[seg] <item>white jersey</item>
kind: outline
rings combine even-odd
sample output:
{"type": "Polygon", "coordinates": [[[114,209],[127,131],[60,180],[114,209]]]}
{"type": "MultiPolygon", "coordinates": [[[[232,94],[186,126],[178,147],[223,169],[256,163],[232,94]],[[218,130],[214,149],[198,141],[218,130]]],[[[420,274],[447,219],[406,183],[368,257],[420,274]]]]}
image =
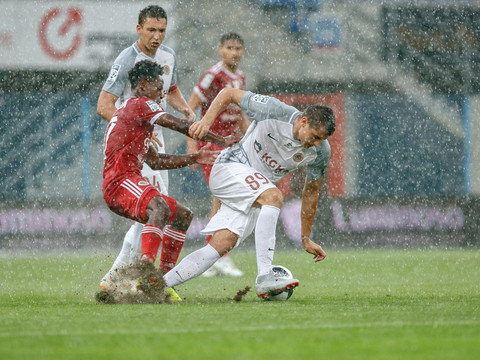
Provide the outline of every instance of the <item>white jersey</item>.
{"type": "Polygon", "coordinates": [[[217,160],[218,163],[238,162],[245,164],[259,171],[273,182],[277,182],[290,171],[307,166],[307,177],[311,181],[324,177],[331,150],[327,140],[323,141],[319,147],[304,148],[299,140],[293,137],[293,124],[295,120],[301,113],[297,108],[287,105],[275,98],[257,94],[247,91],[241,99],[240,106],[244,113],[253,120],[243,139],[237,144],[223,151],[217,160]]]}
{"type": "Polygon", "coordinates": [[[153,57],[146,55],[141,50],[136,42],[121,52],[116,59],[113,64],[108,77],[102,89],[118,97],[117,108],[124,101],[132,96],[132,92],[131,85],[128,79],[128,73],[134,66],[138,62],[144,60],[148,60],[156,62],[162,67],[163,71],[162,78],[164,82],[163,89],[164,97],[159,105],[166,110],[166,94],[177,87],[176,55],[174,51],[170,48],[162,44],[158,49],[156,53],[153,57]]]}
{"type": "MultiPolygon", "coordinates": [[[[129,47],[125,49],[119,54],[111,68],[109,75],[102,89],[103,90],[118,97],[116,104],[117,108],[126,100],[132,97],[132,92],[131,85],[128,79],[128,73],[134,66],[138,62],[144,60],[150,60],[155,62],[162,66],[163,72],[162,78],[164,82],[163,89],[164,96],[160,104],[163,109],[166,109],[166,96],[168,92],[177,89],[176,55],[174,51],[170,48],[162,44],[158,49],[155,56],[151,57],[143,53],[136,42],[129,47]]],[[[145,163],[144,170],[148,170],[148,174],[142,171],[142,175],[147,177],[151,180],[163,185],[161,192],[166,194],[168,187],[168,172],[164,170],[159,171],[162,179],[160,180],[149,175],[153,172],[145,163]]],[[[165,144],[162,127],[154,124],[154,132],[161,143],[165,144]]],[[[158,153],[165,153],[165,146],[160,147],[154,142],[151,143],[156,145],[158,153]]]]}

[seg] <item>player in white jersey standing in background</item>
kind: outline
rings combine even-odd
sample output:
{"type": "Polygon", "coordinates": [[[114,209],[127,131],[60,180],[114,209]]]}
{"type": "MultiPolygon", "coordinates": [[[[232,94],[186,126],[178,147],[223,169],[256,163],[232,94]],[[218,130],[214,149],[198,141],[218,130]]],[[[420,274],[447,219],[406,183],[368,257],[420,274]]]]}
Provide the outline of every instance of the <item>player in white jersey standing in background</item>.
{"type": "Polygon", "coordinates": [[[167,286],[175,286],[201,274],[223,255],[236,246],[255,229],[255,242],[257,265],[256,291],[259,298],[269,298],[275,290],[280,289],[284,291],[298,285],[298,280],[279,277],[272,270],[272,265],[276,239],[276,226],[283,200],[283,194],[274,184],[289,172],[304,167],[308,168],[302,195],[301,228],[302,245],[306,251],[313,255],[315,262],[323,260],[326,255],[321,246],[311,240],[311,232],[319,198],[319,188],[325,173],[330,156],[330,147],[327,138],[335,132],[335,117],[332,110],[328,107],[318,104],[308,106],[303,113],[291,106],[285,104],[275,98],[237,89],[229,88],[220,92],[201,121],[195,123],[190,126],[189,135],[196,139],[203,138],[217,115],[231,103],[237,104],[247,116],[253,120],[243,139],[238,143],[222,151],[213,166],[210,179],[210,190],[222,203],[221,207],[202,232],[206,234],[213,234],[211,241],[204,247],[186,256],[180,263],[164,276],[167,286]]]}
{"type": "MultiPolygon", "coordinates": [[[[195,121],[195,115],[185,100],[178,86],[177,79],[176,54],[172,49],[162,44],[166,36],[167,20],[167,14],[161,6],[151,5],[140,11],[136,28],[139,38],[135,43],[121,52],[115,60],[108,77],[99,96],[97,107],[97,113],[104,119],[109,122],[117,108],[124,101],[132,96],[132,90],[128,78],[128,71],[134,67],[135,63],[144,60],[151,60],[159,64],[163,69],[163,91],[165,95],[159,106],[165,109],[167,103],[187,117],[190,121],[195,121]]],[[[135,222],[125,236],[122,248],[110,271],[106,274],[101,283],[102,288],[108,286],[108,282],[114,279],[115,269],[127,265],[140,258],[141,248],[141,233],[144,225],[135,222]]],[[[184,242],[185,234],[166,227],[160,257],[160,270],[166,273],[175,265],[184,242]]],[[[168,172],[164,170],[153,170],[145,163],[141,174],[164,195],[168,195],[168,172]]],[[[157,140],[154,145],[158,153],[165,153],[162,127],[155,125],[154,132],[157,140]]],[[[171,298],[175,300],[175,294],[171,291],[171,298]]]]}
{"type": "MultiPolygon", "coordinates": [[[[232,32],[221,35],[218,53],[223,59],[210,68],[202,75],[193,90],[188,103],[194,112],[201,106],[201,115],[204,116],[216,96],[222,89],[227,88],[245,89],[245,75],[238,67],[244,53],[244,42],[241,36],[232,32]]],[[[213,133],[223,136],[243,136],[249,126],[250,122],[237,105],[232,104],[217,116],[210,129],[213,133]]],[[[243,272],[238,269],[228,253],[221,258],[207,271],[203,275],[208,277],[215,276],[227,276],[238,277],[243,276],[243,272]]],[[[194,153],[207,144],[187,137],[187,153],[194,153]]],[[[213,217],[220,207],[220,201],[212,195],[212,207],[209,218],[213,217]]],[[[201,165],[208,186],[212,165],[201,165]]],[[[221,146],[211,144],[210,150],[224,150],[221,146]]],[[[192,171],[199,167],[198,163],[190,166],[192,171]]],[[[208,235],[205,240],[208,244],[212,235],[208,235]]]]}

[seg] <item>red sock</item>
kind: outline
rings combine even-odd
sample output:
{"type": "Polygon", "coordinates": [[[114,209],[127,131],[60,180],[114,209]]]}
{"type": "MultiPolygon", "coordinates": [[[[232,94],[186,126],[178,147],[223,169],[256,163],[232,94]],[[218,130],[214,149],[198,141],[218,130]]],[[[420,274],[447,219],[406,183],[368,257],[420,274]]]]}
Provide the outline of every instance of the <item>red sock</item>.
{"type": "Polygon", "coordinates": [[[163,243],[161,251],[159,269],[161,271],[165,274],[169,272],[175,265],[177,261],[184,243],[186,235],[186,233],[182,231],[166,226],[163,237],[163,243]]]}
{"type": "Polygon", "coordinates": [[[146,224],[143,229],[141,233],[141,240],[142,242],[141,246],[142,256],[145,255],[151,259],[155,262],[159,247],[162,240],[162,228],[150,224],[146,224]]]}

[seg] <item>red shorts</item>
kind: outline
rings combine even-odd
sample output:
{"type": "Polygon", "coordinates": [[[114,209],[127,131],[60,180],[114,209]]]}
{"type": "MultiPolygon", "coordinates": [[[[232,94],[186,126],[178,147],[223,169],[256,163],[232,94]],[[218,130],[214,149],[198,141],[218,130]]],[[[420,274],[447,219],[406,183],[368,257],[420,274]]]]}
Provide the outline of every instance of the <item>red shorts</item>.
{"type": "Polygon", "coordinates": [[[108,207],[114,212],[119,215],[145,224],[148,219],[146,212],[147,206],[149,202],[153,197],[158,196],[162,197],[166,202],[170,210],[170,215],[168,221],[169,225],[173,220],[175,215],[177,203],[175,199],[171,198],[160,193],[158,190],[142,177],[137,175],[129,175],[129,176],[115,183],[104,186],[104,198],[108,207]]]}

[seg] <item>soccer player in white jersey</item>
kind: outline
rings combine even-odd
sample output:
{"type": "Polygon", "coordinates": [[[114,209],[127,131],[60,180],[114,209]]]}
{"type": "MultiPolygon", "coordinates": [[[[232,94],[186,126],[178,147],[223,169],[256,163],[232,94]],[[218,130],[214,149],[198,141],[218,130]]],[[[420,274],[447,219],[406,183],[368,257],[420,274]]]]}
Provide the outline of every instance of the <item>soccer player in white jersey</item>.
{"type": "MultiPolygon", "coordinates": [[[[188,102],[193,111],[200,107],[202,116],[205,115],[210,105],[218,94],[224,88],[230,88],[245,89],[245,74],[238,68],[244,52],[244,39],[236,33],[227,33],[221,36],[218,52],[223,59],[203,73],[193,90],[188,102]]],[[[234,135],[243,135],[251,123],[236,105],[232,104],[219,114],[210,128],[212,132],[223,136],[234,135]]],[[[231,258],[227,253],[214,264],[210,269],[202,274],[207,277],[218,276],[227,276],[238,277],[243,276],[243,272],[236,266],[231,258]]],[[[187,153],[194,153],[207,144],[187,137],[187,153]]],[[[220,201],[212,195],[212,207],[209,218],[213,217],[220,207],[220,201]]],[[[208,186],[212,165],[201,165],[208,186]]],[[[209,149],[224,150],[221,146],[212,144],[209,149]]],[[[194,170],[200,165],[194,164],[189,167],[194,170]]],[[[206,242],[210,241],[212,235],[207,235],[206,242]]]]}
{"type": "Polygon", "coordinates": [[[180,263],[164,276],[167,286],[175,286],[195,277],[205,271],[224,254],[236,246],[255,229],[255,241],[257,265],[256,291],[259,298],[267,298],[277,289],[287,290],[298,285],[298,280],[281,278],[272,271],[272,264],[276,238],[276,226],[283,200],[282,193],[274,184],[290,171],[307,166],[307,174],[302,196],[301,227],[301,237],[303,246],[307,252],[313,255],[315,262],[323,260],[326,255],[322,248],[310,238],[319,196],[319,187],[324,176],[330,155],[330,147],[327,138],[335,132],[335,118],[332,110],[328,107],[318,104],[308,106],[303,113],[274,98],[238,89],[228,88],[220,92],[201,121],[191,125],[189,133],[194,139],[203,138],[217,115],[231,103],[239,105],[243,112],[253,120],[243,139],[237,144],[223,150],[215,162],[211,172],[209,188],[222,203],[220,209],[202,232],[213,236],[209,244],[185,257],[180,263]]]}
{"type": "MultiPolygon", "coordinates": [[[[108,122],[122,102],[132,96],[132,90],[128,78],[128,73],[138,61],[151,60],[161,65],[163,72],[163,98],[159,105],[165,109],[167,103],[180,112],[191,121],[195,121],[195,115],[185,100],[177,84],[176,53],[170,48],[162,44],[166,35],[167,15],[163,7],[152,5],[140,10],[136,28],[139,38],[135,43],[121,52],[115,60],[108,77],[99,96],[97,107],[97,113],[108,122]]],[[[140,258],[141,246],[141,233],[144,226],[137,221],[129,230],[125,236],[122,248],[111,269],[102,280],[101,286],[105,287],[117,268],[127,265],[140,258]]],[[[166,272],[174,266],[182,249],[185,233],[178,233],[167,227],[164,231],[171,236],[165,237],[162,246],[160,258],[160,270],[166,272]]],[[[153,170],[145,163],[141,174],[164,195],[168,195],[168,170],[153,170]]],[[[154,145],[158,153],[165,153],[162,127],[155,124],[154,133],[156,140],[154,145]]],[[[172,299],[180,299],[171,291],[172,299]]]]}

